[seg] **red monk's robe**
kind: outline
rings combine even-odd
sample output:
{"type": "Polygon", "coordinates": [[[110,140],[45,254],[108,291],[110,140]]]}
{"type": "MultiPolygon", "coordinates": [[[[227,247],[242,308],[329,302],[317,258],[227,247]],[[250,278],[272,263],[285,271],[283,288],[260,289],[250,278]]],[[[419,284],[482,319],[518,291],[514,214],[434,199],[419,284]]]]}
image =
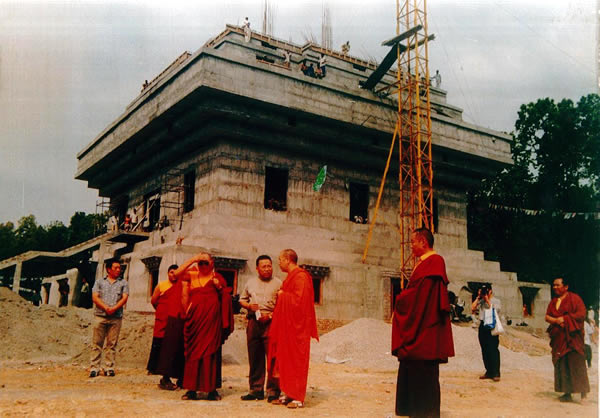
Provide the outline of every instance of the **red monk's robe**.
{"type": "Polygon", "coordinates": [[[189,296],[190,305],[186,313],[184,330],[185,366],[183,383],[184,389],[205,392],[211,392],[220,387],[221,375],[221,357],[220,352],[221,346],[227,337],[233,330],[233,320],[231,296],[230,291],[224,278],[216,272],[214,277],[219,280],[222,290],[218,290],[211,279],[203,286],[193,287],[193,278],[189,296]]]}
{"type": "Polygon", "coordinates": [[[279,375],[280,389],[290,398],[303,402],[306,394],[310,354],[310,337],[318,339],[316,316],[314,306],[314,292],[311,274],[301,268],[297,268],[288,274],[281,287],[282,292],[278,296],[269,333],[269,365],[275,359],[274,376],[279,375]]]}
{"type": "Polygon", "coordinates": [[[168,280],[159,283],[158,286],[161,293],[158,300],[155,312],[155,322],[154,326],[153,337],[160,338],[164,337],[169,317],[179,317],[183,315],[181,301],[182,285],[180,281],[173,283],[168,280]]]}
{"type": "Polygon", "coordinates": [[[559,298],[553,298],[548,306],[546,314],[555,318],[562,316],[564,317],[564,327],[561,327],[557,324],[551,324],[547,330],[551,339],[550,343],[552,350],[552,358],[554,365],[563,356],[572,351],[576,351],[584,357],[584,322],[586,315],[586,308],[581,298],[576,293],[567,292],[558,309],[556,309],[556,303],[559,298]]]}
{"type": "Polygon", "coordinates": [[[446,273],[444,259],[439,254],[433,254],[418,264],[414,270],[406,287],[396,299],[392,327],[392,354],[402,360],[436,360],[443,363],[447,362],[448,358],[454,356],[453,338],[449,313],[450,309],[447,286],[449,282],[446,273]]]}
{"type": "Polygon", "coordinates": [[[181,302],[182,286],[181,279],[173,283],[166,280],[158,284],[159,291],[161,292],[157,303],[155,315],[154,337],[163,339],[160,342],[158,355],[153,372],[165,376],[173,377],[179,379],[183,378],[184,356],[183,333],[183,320],[184,314],[181,302]]]}

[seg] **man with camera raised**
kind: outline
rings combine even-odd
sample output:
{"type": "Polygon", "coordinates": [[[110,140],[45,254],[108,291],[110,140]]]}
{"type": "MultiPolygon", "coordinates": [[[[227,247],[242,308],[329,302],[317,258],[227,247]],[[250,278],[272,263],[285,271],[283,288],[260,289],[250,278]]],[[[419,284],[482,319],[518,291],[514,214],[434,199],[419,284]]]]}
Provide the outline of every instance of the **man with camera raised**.
{"type": "Polygon", "coordinates": [[[479,312],[479,318],[480,322],[478,334],[479,341],[481,348],[484,365],[486,370],[485,374],[481,375],[479,379],[491,379],[495,382],[500,381],[500,365],[499,336],[491,334],[495,323],[500,317],[499,312],[501,308],[501,303],[497,298],[493,297],[493,293],[491,285],[484,284],[479,288],[477,297],[473,302],[471,308],[473,313],[479,312]]]}

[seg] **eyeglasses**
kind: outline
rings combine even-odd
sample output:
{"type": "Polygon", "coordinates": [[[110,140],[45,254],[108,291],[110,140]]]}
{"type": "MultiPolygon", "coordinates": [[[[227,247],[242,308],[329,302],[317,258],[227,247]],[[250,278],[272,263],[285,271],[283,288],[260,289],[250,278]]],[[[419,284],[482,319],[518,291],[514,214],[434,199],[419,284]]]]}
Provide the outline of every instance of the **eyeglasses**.
{"type": "Polygon", "coordinates": [[[208,266],[210,263],[207,261],[202,260],[197,262],[198,266],[208,266]]]}

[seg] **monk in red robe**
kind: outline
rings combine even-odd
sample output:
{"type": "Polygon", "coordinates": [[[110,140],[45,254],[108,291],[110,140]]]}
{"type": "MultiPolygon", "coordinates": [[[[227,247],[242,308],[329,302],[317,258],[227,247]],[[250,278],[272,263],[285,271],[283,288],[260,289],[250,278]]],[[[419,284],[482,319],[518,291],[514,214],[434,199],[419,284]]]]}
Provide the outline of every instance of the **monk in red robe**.
{"type": "Polygon", "coordinates": [[[450,307],[447,288],[448,282],[443,258],[433,250],[434,237],[427,228],[418,228],[411,234],[411,246],[413,255],[419,258],[406,287],[396,298],[392,326],[392,354],[399,358],[396,398],[396,415],[419,417],[440,417],[440,407],[439,364],[447,362],[449,357],[454,356],[454,350],[450,318],[450,307]]]}
{"type": "Polygon", "coordinates": [[[318,340],[316,317],[314,306],[314,294],[312,278],[308,272],[297,265],[298,257],[294,250],[286,249],[279,256],[280,269],[288,274],[278,294],[269,335],[269,364],[273,364],[273,377],[279,377],[279,382],[282,393],[279,399],[272,402],[272,404],[283,404],[290,408],[300,408],[304,406],[309,366],[311,337],[318,340]]]}
{"type": "Polygon", "coordinates": [[[155,322],[151,350],[147,367],[149,373],[163,375],[158,386],[164,390],[175,390],[177,386],[171,382],[170,377],[176,378],[180,387],[182,383],[184,359],[183,354],[183,313],[181,301],[182,287],[181,282],[174,274],[178,267],[177,265],[171,265],[168,269],[168,280],[160,281],[155,288],[150,302],[155,307],[155,322]]]}
{"type": "Polygon", "coordinates": [[[586,315],[586,308],[581,298],[574,293],[568,291],[568,284],[564,278],[556,278],[553,283],[553,290],[556,296],[551,300],[547,309],[545,320],[550,324],[547,330],[551,339],[550,343],[552,350],[552,359],[554,366],[554,390],[565,393],[558,398],[562,402],[572,402],[572,393],[581,393],[581,399],[585,398],[590,389],[585,360],[584,347],[584,323],[586,315]]]}
{"type": "Polygon", "coordinates": [[[182,304],[185,311],[184,337],[185,359],[183,386],[188,391],[181,398],[185,400],[199,400],[198,392],[206,392],[208,400],[217,400],[222,399],[216,389],[221,386],[221,347],[227,337],[233,330],[233,319],[231,293],[224,278],[218,273],[214,271],[214,263],[212,257],[206,253],[201,253],[187,261],[174,273],[182,279],[182,304]]]}

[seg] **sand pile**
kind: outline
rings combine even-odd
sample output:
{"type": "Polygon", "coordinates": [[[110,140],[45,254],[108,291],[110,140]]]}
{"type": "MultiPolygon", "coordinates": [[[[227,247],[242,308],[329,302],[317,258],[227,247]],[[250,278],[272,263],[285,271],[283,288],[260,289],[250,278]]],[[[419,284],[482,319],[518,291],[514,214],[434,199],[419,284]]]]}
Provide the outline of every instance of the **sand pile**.
{"type": "Polygon", "coordinates": [[[0,335],[2,335],[2,344],[0,344],[0,360],[17,361],[28,360],[33,362],[40,361],[63,361],[71,358],[79,353],[85,346],[85,340],[91,323],[92,315],[87,310],[76,308],[59,308],[47,305],[38,308],[5,287],[0,287],[0,335]]]}
{"type": "MultiPolygon", "coordinates": [[[[47,305],[37,308],[6,288],[0,286],[0,334],[3,340],[0,346],[0,361],[67,362],[87,366],[92,332],[93,311],[72,307],[59,308],[47,305]]],[[[354,367],[378,371],[397,370],[397,361],[390,353],[391,325],[380,320],[361,318],[321,335],[319,344],[313,340],[311,344],[311,363],[343,363],[354,367]]],[[[552,369],[547,340],[507,327],[507,333],[501,337],[501,354],[502,370],[521,369],[552,369]]],[[[120,366],[144,368],[150,351],[154,318],[152,314],[126,312],[120,335],[117,361],[120,366]]],[[[445,367],[452,370],[481,371],[483,367],[476,329],[471,327],[453,326],[454,341],[456,354],[445,367]]],[[[236,321],[236,329],[223,346],[223,360],[225,364],[248,364],[245,328],[243,321],[236,321]]]]}
{"type": "MultiPolygon", "coordinates": [[[[379,320],[363,318],[354,321],[347,325],[336,329],[322,336],[320,343],[313,341],[311,348],[311,361],[316,362],[343,363],[355,367],[379,371],[396,370],[398,366],[397,360],[390,354],[391,348],[391,325],[379,320]]],[[[506,335],[502,335],[500,347],[502,370],[520,369],[552,369],[549,351],[545,348],[548,344],[547,340],[541,339],[521,331],[509,329],[506,335]],[[503,345],[518,347],[521,352],[516,352],[508,349],[503,345]],[[522,351],[530,347],[535,357],[522,351]]],[[[453,333],[456,356],[450,359],[448,364],[443,366],[449,370],[476,371],[484,370],[476,328],[457,326],[453,326],[453,333]]]]}

